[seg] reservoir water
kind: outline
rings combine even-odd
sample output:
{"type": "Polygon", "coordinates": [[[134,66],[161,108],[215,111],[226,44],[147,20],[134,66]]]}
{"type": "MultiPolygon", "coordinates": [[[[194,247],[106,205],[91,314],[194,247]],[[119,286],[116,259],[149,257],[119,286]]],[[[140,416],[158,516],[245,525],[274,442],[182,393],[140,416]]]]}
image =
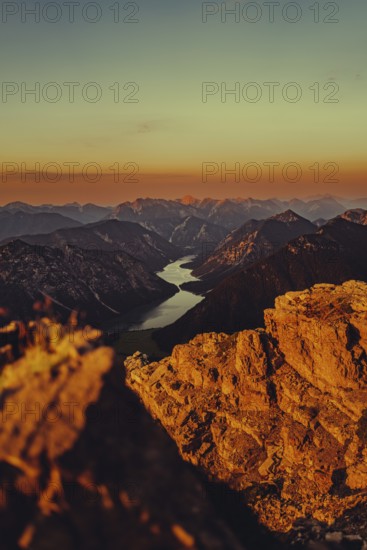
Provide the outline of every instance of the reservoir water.
{"type": "Polygon", "coordinates": [[[133,319],[133,324],[129,327],[129,331],[146,330],[156,328],[164,327],[176,321],[190,309],[203,300],[203,297],[180,289],[183,283],[199,280],[191,274],[191,269],[182,266],[192,260],[196,256],[187,256],[167,265],[162,272],[156,273],[160,278],[168,282],[177,286],[179,290],[176,294],[160,304],[144,312],[138,313],[138,318],[133,319]]]}

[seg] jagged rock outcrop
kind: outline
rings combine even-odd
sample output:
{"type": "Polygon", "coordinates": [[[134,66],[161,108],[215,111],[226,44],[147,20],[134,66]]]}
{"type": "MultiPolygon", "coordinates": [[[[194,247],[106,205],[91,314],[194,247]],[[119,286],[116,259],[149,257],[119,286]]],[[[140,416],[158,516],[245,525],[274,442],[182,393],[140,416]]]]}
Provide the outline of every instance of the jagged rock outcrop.
{"type": "Polygon", "coordinates": [[[80,331],[71,325],[63,326],[44,319],[27,327],[15,322],[0,331],[0,549],[67,550],[119,550],[123,549],[140,550],[213,550],[245,550],[210,504],[203,485],[179,456],[173,443],[160,427],[156,425],[132,393],[127,389],[111,348],[102,345],[99,332],[87,327],[80,331]],[[10,357],[16,352],[20,357],[15,362],[10,357]],[[20,343],[15,345],[16,334],[20,343]]]}
{"type": "Polygon", "coordinates": [[[277,298],[274,309],[265,310],[265,329],[248,330],[231,335],[212,333],[198,335],[187,344],[176,346],[170,356],[154,364],[138,353],[126,360],[127,383],[138,395],[153,417],[159,420],[176,443],[183,457],[206,472],[211,478],[225,482],[232,488],[243,493],[245,501],[255,511],[261,522],[275,532],[288,532],[298,520],[311,518],[330,525],[348,511],[367,502],[367,283],[349,281],[339,286],[320,283],[305,291],[291,292],[277,298]]]}

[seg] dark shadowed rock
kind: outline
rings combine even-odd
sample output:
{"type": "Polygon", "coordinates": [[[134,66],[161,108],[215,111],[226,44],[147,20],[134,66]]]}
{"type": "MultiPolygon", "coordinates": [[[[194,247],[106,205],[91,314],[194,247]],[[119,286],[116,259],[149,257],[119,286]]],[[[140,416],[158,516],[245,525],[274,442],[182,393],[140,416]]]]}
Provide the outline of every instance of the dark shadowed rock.
{"type": "Polygon", "coordinates": [[[40,324],[32,327],[33,342],[18,361],[3,365],[0,374],[0,509],[1,548],[28,548],[34,550],[78,549],[93,550],[107,549],[176,550],[190,549],[199,550],[245,550],[217,515],[208,500],[202,483],[179,457],[174,445],[160,427],[155,424],[130,391],[125,387],[121,369],[116,367],[112,350],[98,343],[98,331],[79,331],[55,325],[44,319],[40,324]],[[52,326],[50,334],[45,329],[52,326]]]}

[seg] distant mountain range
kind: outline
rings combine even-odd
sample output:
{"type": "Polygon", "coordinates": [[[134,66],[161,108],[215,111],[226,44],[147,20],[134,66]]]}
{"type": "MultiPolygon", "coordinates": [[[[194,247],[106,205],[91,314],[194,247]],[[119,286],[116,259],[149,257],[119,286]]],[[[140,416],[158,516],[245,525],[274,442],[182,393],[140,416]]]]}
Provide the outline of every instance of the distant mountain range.
{"type": "Polygon", "coordinates": [[[196,334],[211,331],[231,333],[240,330],[261,326],[264,309],[272,307],[276,297],[291,290],[301,290],[317,283],[330,283],[339,284],[350,279],[367,281],[367,226],[351,222],[339,217],[319,229],[316,233],[301,236],[293,240],[269,257],[253,264],[249,267],[227,278],[207,295],[206,299],[190,310],[175,323],[156,332],[154,337],[164,349],[170,349],[173,344],[186,342],[196,334]]]}
{"type": "Polygon", "coordinates": [[[3,211],[13,212],[22,211],[31,214],[43,213],[60,214],[82,223],[90,223],[98,221],[106,217],[111,213],[112,209],[111,207],[104,207],[91,204],[81,205],[78,203],[72,203],[59,206],[57,205],[46,204],[37,206],[30,205],[22,202],[12,202],[0,208],[0,212],[3,211]]]}
{"type": "MultiPolygon", "coordinates": [[[[251,219],[259,220],[265,219],[290,209],[299,215],[313,222],[317,220],[328,220],[342,214],[348,209],[367,208],[367,198],[349,200],[328,195],[305,200],[295,199],[289,201],[276,199],[260,200],[251,198],[217,199],[208,198],[199,199],[189,196],[174,200],[141,198],[131,202],[124,202],[114,207],[105,207],[92,204],[81,205],[74,203],[58,206],[48,204],[35,206],[20,202],[10,203],[0,208],[0,213],[7,212],[13,213],[21,211],[30,214],[58,214],[84,224],[93,223],[108,219],[138,223],[162,236],[166,239],[186,242],[186,235],[194,235],[194,243],[202,242],[209,237],[217,242],[219,231],[218,226],[229,232],[239,227],[251,219]],[[198,224],[198,219],[213,225],[202,228],[198,224]],[[182,229],[182,237],[177,229],[188,218],[182,229]],[[196,234],[194,230],[197,225],[198,230],[196,234]]],[[[41,232],[49,232],[56,229],[44,226],[41,232]]],[[[23,230],[22,234],[29,234],[29,230],[23,230]]]]}
{"type": "Polygon", "coordinates": [[[127,220],[145,224],[152,229],[169,239],[180,220],[191,217],[203,219],[212,224],[225,228],[227,232],[237,228],[247,221],[253,219],[258,220],[265,219],[290,209],[311,221],[321,218],[330,219],[343,213],[349,206],[341,203],[332,197],[327,196],[309,201],[304,201],[297,199],[289,201],[281,201],[277,199],[261,200],[236,198],[219,200],[208,198],[201,200],[188,196],[181,199],[171,201],[156,199],[138,199],[133,202],[126,202],[115,208],[110,215],[120,220],[127,220]]]}
{"type": "Polygon", "coordinates": [[[0,210],[0,241],[4,240],[10,237],[17,237],[24,234],[31,235],[39,233],[46,233],[57,230],[61,228],[66,228],[77,227],[82,225],[80,222],[57,213],[30,213],[23,211],[14,211],[0,210]]]}

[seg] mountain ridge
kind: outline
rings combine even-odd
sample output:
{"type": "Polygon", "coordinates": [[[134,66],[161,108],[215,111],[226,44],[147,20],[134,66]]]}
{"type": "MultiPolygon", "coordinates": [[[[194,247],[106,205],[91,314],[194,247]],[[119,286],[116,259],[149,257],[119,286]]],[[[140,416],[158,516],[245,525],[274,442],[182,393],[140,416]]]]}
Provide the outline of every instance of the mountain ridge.
{"type": "Polygon", "coordinates": [[[48,233],[63,228],[69,228],[81,226],[81,223],[73,219],[57,213],[29,213],[17,210],[8,212],[0,210],[0,242],[8,238],[14,238],[24,234],[48,233]]]}
{"type": "Polygon", "coordinates": [[[51,302],[54,313],[65,321],[74,311],[79,313],[81,318],[100,326],[102,322],[118,317],[138,306],[157,300],[163,300],[177,293],[177,287],[164,281],[148,270],[144,264],[132,256],[122,251],[111,252],[107,251],[84,250],[75,246],[68,246],[64,249],[29,244],[18,239],[0,247],[0,291],[2,298],[1,306],[8,312],[7,316],[14,319],[30,319],[35,313],[34,304],[42,311],[44,302],[51,302]]]}
{"type": "Polygon", "coordinates": [[[45,246],[54,246],[62,249],[66,246],[73,245],[96,253],[100,250],[115,252],[122,251],[145,263],[148,270],[158,271],[170,261],[176,259],[180,256],[180,251],[173,244],[168,242],[162,237],[144,228],[139,224],[131,222],[123,222],[116,220],[103,220],[94,223],[70,228],[62,228],[49,234],[31,235],[24,235],[17,237],[25,242],[45,246]]]}
{"type": "Polygon", "coordinates": [[[304,234],[315,232],[316,228],[312,223],[291,210],[287,210],[264,220],[250,220],[227,235],[201,265],[195,268],[193,272],[194,276],[201,278],[200,282],[188,284],[184,287],[187,289],[191,288],[196,290],[212,288],[221,282],[224,278],[261,260],[266,258],[293,239],[304,234]]]}

